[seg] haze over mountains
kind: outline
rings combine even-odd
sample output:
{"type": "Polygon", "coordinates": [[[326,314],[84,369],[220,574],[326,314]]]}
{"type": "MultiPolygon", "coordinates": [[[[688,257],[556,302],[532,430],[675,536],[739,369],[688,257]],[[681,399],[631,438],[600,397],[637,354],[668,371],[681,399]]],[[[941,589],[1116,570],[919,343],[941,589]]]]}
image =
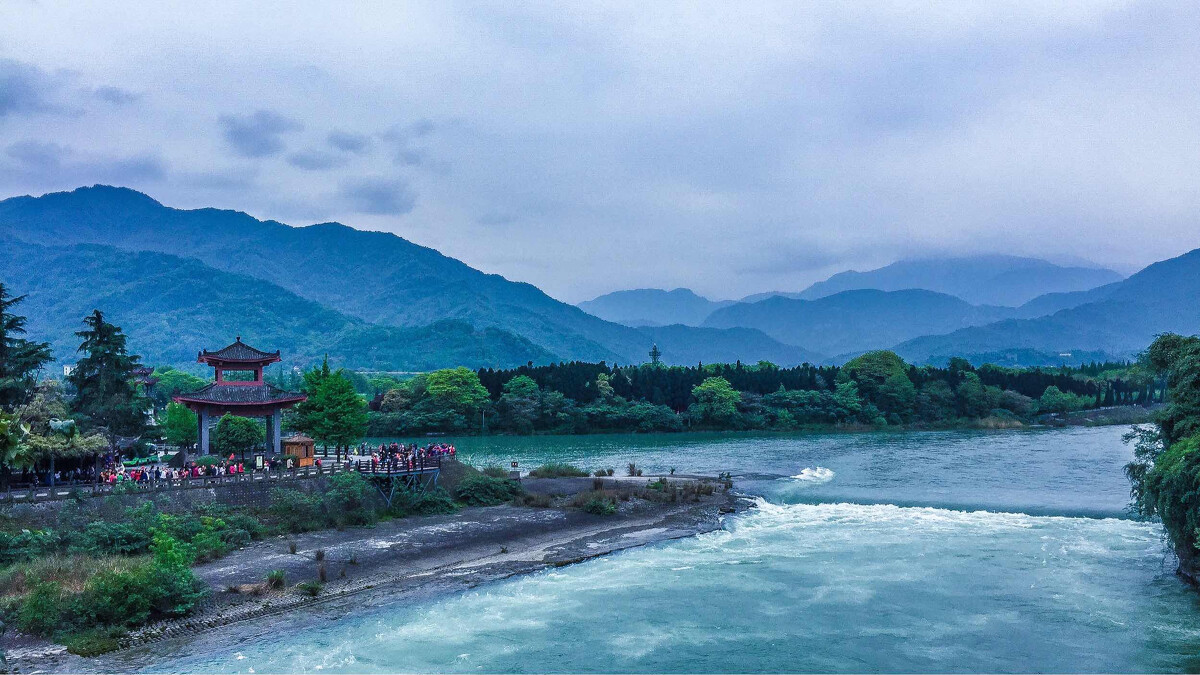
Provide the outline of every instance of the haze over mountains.
{"type": "MultiPolygon", "coordinates": [[[[609,322],[547,296],[536,287],[479,271],[435,251],[391,234],[359,231],[334,222],[299,228],[256,219],[242,212],[212,209],[182,210],[166,207],[144,194],[123,188],[98,186],[36,197],[18,197],[0,201],[0,234],[13,248],[0,265],[0,278],[18,294],[30,293],[29,307],[62,307],[61,321],[72,327],[83,315],[70,303],[77,299],[89,308],[99,306],[127,323],[134,344],[150,361],[175,359],[177,345],[190,353],[240,332],[248,341],[309,357],[345,338],[357,346],[371,345],[378,358],[362,356],[383,369],[404,370],[440,365],[507,365],[563,359],[643,362],[655,338],[634,328],[609,322]],[[219,326],[203,319],[210,312],[198,306],[207,289],[222,298],[230,319],[219,326]],[[452,336],[444,348],[430,343],[420,356],[414,334],[380,329],[419,328],[452,336]],[[235,329],[242,311],[248,311],[262,335],[235,329]],[[153,333],[134,330],[139,315],[149,318],[162,317],[153,333]],[[170,263],[154,257],[130,255],[131,250],[171,255],[190,260],[170,263]],[[59,266],[45,269],[18,260],[21,254],[59,266]],[[211,289],[197,283],[207,275],[221,288],[211,289]],[[161,270],[173,264],[181,269],[176,279],[161,270]],[[18,244],[56,247],[54,251],[18,248],[18,244]],[[314,324],[304,324],[302,314],[321,318],[314,324]],[[159,282],[146,287],[143,280],[157,275],[159,282]],[[145,294],[128,290],[142,284],[145,294]]],[[[780,344],[760,333],[752,342],[725,340],[735,351],[715,352],[711,331],[676,331],[660,347],[667,363],[692,363],[690,355],[702,350],[721,360],[774,358],[789,364],[803,359],[804,349],[780,344]]],[[[33,320],[34,336],[59,344],[74,337],[53,335],[60,318],[33,320]]],[[[72,353],[59,350],[58,357],[69,359],[72,353]]]]}
{"type": "Polygon", "coordinates": [[[423,370],[450,365],[504,366],[561,360],[643,363],[652,344],[658,343],[666,363],[769,360],[784,366],[802,362],[838,362],[869,349],[894,348],[913,362],[940,361],[955,355],[1030,365],[1097,356],[1131,356],[1162,331],[1200,331],[1200,251],[1157,263],[1125,280],[1111,270],[1063,266],[1027,258],[996,256],[902,261],[873,271],[841,273],[791,296],[772,295],[756,301],[712,301],[685,289],[622,291],[582,303],[591,313],[555,300],[533,286],[488,274],[395,235],[360,231],[335,223],[296,228],[225,209],[177,210],[130,189],[98,187],[0,201],[0,281],[29,298],[24,306],[32,336],[50,341],[59,359],[72,360],[79,319],[93,308],[103,309],[130,333],[132,346],[151,363],[190,364],[196,351],[238,334],[264,348],[280,349],[302,366],[328,353],[340,365],[375,370],[423,370]]]}

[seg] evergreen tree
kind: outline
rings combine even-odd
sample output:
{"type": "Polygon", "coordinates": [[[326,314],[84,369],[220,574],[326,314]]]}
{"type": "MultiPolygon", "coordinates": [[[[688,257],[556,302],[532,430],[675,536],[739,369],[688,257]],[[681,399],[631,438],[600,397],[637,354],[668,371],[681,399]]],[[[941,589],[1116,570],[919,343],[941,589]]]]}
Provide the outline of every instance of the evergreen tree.
{"type": "Polygon", "coordinates": [[[332,371],[326,357],[321,366],[304,373],[304,389],[309,399],[296,406],[296,428],[309,435],[326,447],[333,444],[339,457],[342,449],[354,444],[365,435],[367,422],[367,405],[342,370],[332,371]]]}
{"type": "Polygon", "coordinates": [[[19,336],[25,334],[26,318],[9,311],[16,305],[23,301],[25,296],[11,297],[4,285],[0,282],[0,407],[9,408],[27,401],[35,388],[37,374],[44,365],[52,359],[48,343],[30,341],[19,336]]]}
{"type": "Polygon", "coordinates": [[[145,430],[147,402],[139,393],[133,381],[132,371],[139,365],[139,356],[127,354],[126,337],[119,327],[105,321],[101,311],[95,311],[84,319],[86,329],[75,334],[83,340],[78,350],[83,355],[68,380],[75,386],[77,394],[72,408],[88,423],[102,432],[109,441],[110,449],[115,449],[120,436],[138,436],[145,430]]]}
{"type": "Polygon", "coordinates": [[[184,448],[188,448],[194,445],[198,439],[198,418],[196,414],[180,403],[172,402],[167,405],[165,416],[162,426],[164,437],[167,443],[184,448]]]}

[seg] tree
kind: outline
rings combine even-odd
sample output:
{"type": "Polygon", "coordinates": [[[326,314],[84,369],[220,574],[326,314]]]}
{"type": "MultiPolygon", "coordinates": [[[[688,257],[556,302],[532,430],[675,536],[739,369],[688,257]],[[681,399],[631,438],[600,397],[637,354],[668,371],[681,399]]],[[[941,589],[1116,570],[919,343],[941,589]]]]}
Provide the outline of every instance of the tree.
{"type": "Polygon", "coordinates": [[[366,431],[367,421],[367,403],[356,391],[354,386],[341,369],[322,379],[315,393],[315,407],[319,415],[319,422],[314,430],[318,434],[314,438],[326,444],[332,444],[339,449],[347,449],[363,437],[366,431]]]}
{"type": "Polygon", "coordinates": [[[20,461],[23,465],[33,467],[46,462],[49,467],[50,485],[54,484],[55,465],[58,459],[78,458],[94,456],[109,444],[101,434],[81,434],[74,420],[68,418],[67,407],[63,402],[57,382],[48,381],[41,384],[31,401],[17,409],[16,417],[26,433],[23,443],[25,447],[20,461]]]}
{"type": "Polygon", "coordinates": [[[185,448],[192,447],[198,440],[198,419],[196,414],[180,403],[173,402],[167,405],[164,421],[162,427],[165,440],[169,444],[185,448]]]}
{"type": "Polygon", "coordinates": [[[497,405],[498,410],[501,421],[514,431],[524,434],[532,433],[539,414],[540,390],[536,382],[531,378],[525,375],[519,375],[506,382],[503,386],[503,392],[497,405]]]}
{"type": "Polygon", "coordinates": [[[4,285],[0,282],[0,407],[10,407],[25,402],[33,392],[37,374],[45,364],[51,360],[50,344],[42,342],[33,342],[17,336],[25,334],[26,318],[15,314],[9,310],[24,300],[25,296],[11,297],[4,285]]]}
{"type": "Polygon", "coordinates": [[[153,388],[153,400],[157,406],[168,406],[175,395],[196,391],[207,384],[208,380],[168,366],[155,369],[154,376],[158,381],[153,388]]]}
{"type": "Polygon", "coordinates": [[[488,400],[488,392],[482,385],[477,373],[464,367],[438,370],[428,374],[426,380],[426,392],[436,406],[452,410],[470,419],[488,400]]]}
{"type": "Polygon", "coordinates": [[[241,454],[244,458],[244,453],[253,450],[264,442],[265,434],[265,429],[260,423],[253,419],[234,415],[227,413],[221,417],[216,426],[214,437],[216,446],[221,454],[230,453],[241,454]]]}
{"type": "Polygon", "coordinates": [[[78,362],[69,379],[77,391],[74,407],[91,425],[102,431],[109,441],[110,448],[116,450],[119,436],[138,436],[145,430],[147,402],[137,391],[132,372],[139,365],[139,356],[127,354],[126,337],[119,327],[105,321],[101,310],[95,311],[83,320],[87,328],[75,334],[83,340],[78,350],[85,355],[78,362]]]}
{"type": "Polygon", "coordinates": [[[701,384],[695,386],[692,391],[693,396],[696,400],[696,408],[702,420],[707,422],[721,424],[731,421],[737,415],[737,404],[741,399],[741,394],[723,377],[707,377],[701,384]]]}
{"type": "Polygon", "coordinates": [[[342,449],[348,447],[359,440],[366,433],[367,417],[367,405],[342,370],[331,371],[326,357],[321,366],[304,373],[305,389],[308,399],[297,406],[296,427],[311,436],[323,446],[334,445],[339,457],[342,449]]]}

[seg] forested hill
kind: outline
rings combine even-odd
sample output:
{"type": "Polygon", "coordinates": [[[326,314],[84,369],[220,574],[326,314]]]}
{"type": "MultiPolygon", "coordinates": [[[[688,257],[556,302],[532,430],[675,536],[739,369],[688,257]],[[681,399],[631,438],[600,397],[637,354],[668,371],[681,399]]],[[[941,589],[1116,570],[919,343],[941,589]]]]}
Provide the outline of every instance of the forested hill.
{"type": "Polygon", "coordinates": [[[353,368],[388,370],[426,370],[450,364],[514,365],[551,360],[551,354],[521,337],[495,328],[478,331],[462,321],[445,321],[421,328],[380,327],[342,314],[262,280],[212,269],[201,262],[153,252],[132,252],[96,245],[46,247],[0,238],[0,276],[11,292],[28,295],[21,308],[27,314],[29,337],[50,342],[56,359],[69,363],[75,360],[82,317],[98,307],[129,336],[130,348],[150,364],[194,365],[198,350],[219,348],[238,335],[260,348],[282,350],[286,363],[307,367],[327,353],[336,364],[353,368]]]}
{"type": "MultiPolygon", "coordinates": [[[[251,277],[369,324],[414,328],[452,320],[520,336],[538,347],[537,353],[548,359],[578,359],[627,363],[644,361],[654,338],[635,329],[606,321],[550,297],[531,285],[480,272],[459,261],[391,234],[360,231],[335,223],[296,228],[272,221],[261,221],[241,212],[212,209],[183,210],[166,207],[144,194],[129,189],[98,186],[36,197],[18,197],[0,201],[0,232],[33,244],[100,244],[133,251],[152,251],[196,259],[211,268],[251,277]]],[[[701,332],[676,331],[668,344],[659,344],[666,362],[679,363],[711,337],[701,332]]],[[[721,354],[721,361],[754,361],[765,357],[747,348],[721,354]]],[[[3,277],[20,294],[21,279],[3,277]]]]}
{"type": "Polygon", "coordinates": [[[600,318],[630,326],[661,326],[678,324],[690,326],[700,326],[713,311],[732,304],[732,301],[714,301],[698,295],[686,288],[679,288],[669,291],[658,289],[641,289],[617,291],[600,296],[592,300],[579,303],[580,308],[600,318]]]}
{"type": "Polygon", "coordinates": [[[755,328],[782,342],[806,346],[819,352],[835,356],[890,346],[917,336],[949,332],[963,327],[990,323],[1013,315],[1013,308],[976,306],[949,295],[923,290],[884,291],[874,290],[853,290],[814,300],[803,300],[775,297],[753,303],[739,303],[715,311],[705,322],[706,326],[723,328],[736,327],[755,328]]]}
{"type": "Polygon", "coordinates": [[[962,257],[902,260],[884,267],[864,272],[850,271],[839,273],[824,281],[818,282],[793,297],[812,300],[849,290],[872,289],[891,291],[910,289],[925,289],[954,296],[976,305],[1018,306],[1046,293],[1060,293],[1086,290],[1121,280],[1121,275],[1109,269],[1060,266],[1041,259],[999,255],[982,255],[962,257]]]}
{"type": "Polygon", "coordinates": [[[926,336],[908,341],[898,346],[896,351],[906,358],[918,361],[943,359],[947,356],[1023,348],[1051,351],[1068,351],[1074,349],[1098,350],[1114,355],[1131,355],[1145,348],[1159,333],[1172,332],[1188,335],[1200,332],[1200,248],[1178,257],[1153,264],[1123,281],[1093,292],[1085,299],[1096,299],[1040,318],[1004,321],[955,331],[945,335],[926,336]]]}

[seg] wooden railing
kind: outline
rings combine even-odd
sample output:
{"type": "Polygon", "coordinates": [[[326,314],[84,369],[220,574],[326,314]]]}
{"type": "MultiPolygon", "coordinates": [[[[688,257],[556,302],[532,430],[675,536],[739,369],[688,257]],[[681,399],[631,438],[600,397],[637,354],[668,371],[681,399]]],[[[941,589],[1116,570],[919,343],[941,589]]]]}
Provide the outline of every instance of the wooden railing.
{"type": "Polygon", "coordinates": [[[373,462],[369,459],[326,463],[319,467],[315,466],[289,469],[264,470],[247,473],[150,480],[136,483],[128,480],[112,483],[82,483],[18,487],[10,486],[0,494],[0,503],[19,504],[118,494],[149,494],[170,491],[214,488],[246,483],[283,482],[313,478],[347,472],[355,472],[373,476],[402,476],[429,473],[441,470],[443,460],[456,461],[450,456],[425,457],[413,462],[373,462]]]}

